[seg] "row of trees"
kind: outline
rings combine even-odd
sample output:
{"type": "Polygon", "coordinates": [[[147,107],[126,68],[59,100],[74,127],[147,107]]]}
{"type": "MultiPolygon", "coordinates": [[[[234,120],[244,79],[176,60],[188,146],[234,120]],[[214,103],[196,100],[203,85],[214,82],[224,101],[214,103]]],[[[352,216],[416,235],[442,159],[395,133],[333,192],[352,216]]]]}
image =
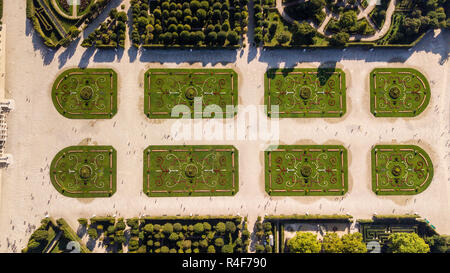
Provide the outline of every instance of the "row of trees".
{"type": "MultiPolygon", "coordinates": [[[[290,252],[297,253],[366,253],[367,251],[366,245],[363,241],[363,236],[359,233],[346,234],[340,237],[335,233],[326,233],[321,241],[317,239],[317,235],[309,232],[297,232],[297,234],[287,242],[287,246],[290,252]]],[[[430,247],[425,241],[415,233],[391,233],[385,243],[385,251],[392,253],[426,253],[430,252],[430,247]]],[[[438,244],[442,251],[442,244],[438,244]]],[[[434,241],[439,239],[433,238],[434,241]]]]}
{"type": "Polygon", "coordinates": [[[366,245],[363,241],[363,238],[361,233],[344,234],[341,238],[334,232],[325,234],[321,241],[317,239],[317,235],[310,232],[297,232],[297,234],[292,238],[288,240],[287,245],[289,252],[298,253],[366,253],[367,251],[366,245]]]}

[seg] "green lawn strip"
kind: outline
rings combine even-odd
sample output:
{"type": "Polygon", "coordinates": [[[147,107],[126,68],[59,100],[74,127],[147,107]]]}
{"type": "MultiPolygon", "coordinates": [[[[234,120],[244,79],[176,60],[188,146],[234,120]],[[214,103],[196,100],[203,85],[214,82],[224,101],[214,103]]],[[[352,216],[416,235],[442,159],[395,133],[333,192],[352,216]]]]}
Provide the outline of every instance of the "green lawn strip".
{"type": "Polygon", "coordinates": [[[424,150],[417,146],[411,145],[377,145],[372,150],[372,190],[378,195],[413,195],[418,194],[426,190],[432,182],[434,171],[432,162],[429,156],[424,150]]]}
{"type": "Polygon", "coordinates": [[[407,68],[375,68],[370,75],[370,90],[371,112],[377,117],[414,117],[420,115],[426,108],[430,102],[431,94],[430,86],[425,76],[415,69],[407,68]]]}
{"type": "Polygon", "coordinates": [[[265,75],[265,105],[267,105],[269,117],[278,114],[280,118],[293,118],[342,117],[346,112],[346,79],[345,74],[341,69],[333,68],[328,69],[326,68],[315,69],[304,68],[300,69],[269,69],[265,75]],[[275,106],[279,106],[278,112],[271,109],[275,106]]]}
{"type": "Polygon", "coordinates": [[[55,81],[52,90],[52,100],[55,107],[60,114],[69,119],[111,119],[117,112],[117,75],[115,71],[111,69],[96,69],[98,68],[80,69],[68,69],[60,74],[55,81]]]}
{"type": "Polygon", "coordinates": [[[71,146],[60,151],[53,159],[50,169],[50,176],[52,184],[58,192],[67,197],[80,198],[111,197],[116,191],[116,177],[117,173],[116,160],[116,150],[111,146],[71,146]]]}
{"type": "Polygon", "coordinates": [[[188,117],[188,118],[205,117],[227,118],[236,116],[236,110],[230,111],[229,106],[237,107],[238,103],[238,75],[234,70],[230,69],[149,69],[145,75],[145,81],[144,110],[147,116],[152,119],[172,119],[188,117]],[[213,116],[201,112],[206,112],[211,111],[213,116]]]}
{"type": "Polygon", "coordinates": [[[272,196],[337,196],[344,195],[348,190],[348,172],[347,151],[343,146],[337,145],[280,145],[282,146],[272,147],[265,151],[265,189],[268,194],[272,196]]]}
{"type": "Polygon", "coordinates": [[[144,185],[143,183],[144,192],[150,197],[172,197],[177,196],[181,197],[198,196],[234,196],[239,190],[239,177],[238,150],[232,146],[203,146],[149,146],[144,152],[144,185]]]}

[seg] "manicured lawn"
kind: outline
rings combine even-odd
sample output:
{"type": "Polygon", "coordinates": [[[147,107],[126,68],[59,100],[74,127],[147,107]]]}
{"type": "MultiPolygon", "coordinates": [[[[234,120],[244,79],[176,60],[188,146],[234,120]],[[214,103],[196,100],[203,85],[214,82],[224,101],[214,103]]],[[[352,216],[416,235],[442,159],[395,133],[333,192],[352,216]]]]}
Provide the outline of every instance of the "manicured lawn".
{"type": "Polygon", "coordinates": [[[239,170],[238,159],[238,150],[232,146],[150,146],[144,152],[144,192],[150,197],[196,196],[233,196],[239,191],[239,183],[238,174],[239,170]]]}
{"type": "MultiPolygon", "coordinates": [[[[235,111],[227,109],[227,106],[238,106],[238,74],[231,69],[149,69],[145,75],[145,112],[148,117],[152,119],[169,119],[185,117],[189,118],[202,117],[202,113],[202,111],[214,110],[211,117],[234,117],[235,111]],[[220,108],[221,114],[215,111],[220,108]]],[[[210,116],[203,114],[205,118],[210,116]]]]}
{"type": "Polygon", "coordinates": [[[274,196],[327,196],[344,195],[348,190],[348,182],[347,151],[343,146],[333,145],[282,145],[265,151],[265,189],[268,194],[274,196]]]}
{"type": "Polygon", "coordinates": [[[345,73],[340,69],[315,69],[303,68],[301,69],[270,69],[265,76],[265,103],[268,107],[268,115],[272,116],[278,113],[280,118],[301,118],[324,117],[342,117],[346,112],[346,82],[345,73]],[[278,110],[274,109],[274,106],[279,106],[278,110]]]}
{"type": "Polygon", "coordinates": [[[111,146],[71,146],[60,151],[53,159],[50,169],[50,175],[51,181],[56,190],[65,196],[69,197],[80,198],[109,197],[113,195],[116,191],[116,150],[111,146]]]}
{"type": "Polygon", "coordinates": [[[431,95],[430,86],[426,78],[421,73],[414,69],[408,68],[377,68],[370,73],[370,86],[371,112],[377,117],[414,117],[419,115],[425,110],[429,103],[431,95]]]}
{"type": "Polygon", "coordinates": [[[63,72],[56,80],[53,86],[52,93],[52,100],[58,112],[67,118],[74,119],[111,119],[117,112],[117,73],[111,69],[70,69],[63,72]]]}
{"type": "Polygon", "coordinates": [[[413,195],[418,194],[426,190],[432,181],[434,172],[433,165],[430,158],[426,152],[419,147],[412,145],[377,145],[372,151],[372,190],[378,195],[413,195]]]}

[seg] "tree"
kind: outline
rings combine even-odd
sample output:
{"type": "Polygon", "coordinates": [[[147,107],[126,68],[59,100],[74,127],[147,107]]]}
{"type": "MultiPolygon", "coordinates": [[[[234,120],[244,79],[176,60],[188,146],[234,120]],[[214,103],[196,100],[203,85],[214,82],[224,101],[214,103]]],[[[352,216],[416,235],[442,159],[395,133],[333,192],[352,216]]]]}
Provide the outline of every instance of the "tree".
{"type": "Polygon", "coordinates": [[[215,252],[215,247],[212,245],[210,245],[207,250],[207,253],[215,253],[216,251],[215,252]]]}
{"type": "Polygon", "coordinates": [[[345,253],[366,253],[367,251],[366,245],[363,241],[363,237],[361,233],[353,233],[351,234],[347,234],[343,235],[341,239],[342,241],[342,252],[345,253]]]}
{"type": "Polygon", "coordinates": [[[349,34],[345,32],[340,32],[332,36],[330,40],[330,44],[336,46],[344,46],[349,40],[349,34]]]}
{"type": "Polygon", "coordinates": [[[215,245],[218,247],[220,247],[224,246],[224,240],[221,238],[217,238],[215,241],[215,245]]]}
{"type": "Polygon", "coordinates": [[[48,240],[49,234],[47,230],[39,229],[33,233],[32,238],[33,239],[36,241],[40,242],[42,241],[46,241],[48,240]]]}
{"type": "Polygon", "coordinates": [[[287,31],[283,31],[283,32],[277,34],[276,39],[279,44],[282,45],[288,42],[289,42],[290,38],[289,33],[287,31]]]}
{"type": "Polygon", "coordinates": [[[425,238],[425,242],[429,245],[430,249],[430,252],[435,253],[445,253],[447,252],[449,248],[447,247],[446,238],[442,236],[438,235],[436,235],[429,237],[425,238]]]}
{"type": "Polygon", "coordinates": [[[357,15],[355,11],[351,10],[345,12],[344,13],[339,20],[339,24],[342,29],[345,30],[349,30],[350,28],[355,26],[357,22],[357,15]]]}
{"type": "Polygon", "coordinates": [[[176,233],[171,233],[169,237],[169,240],[172,241],[178,241],[179,237],[176,233]]]}
{"type": "Polygon", "coordinates": [[[327,253],[342,253],[343,246],[342,241],[339,237],[336,232],[330,232],[332,233],[328,233],[323,237],[322,244],[322,252],[327,253]]]}
{"type": "Polygon", "coordinates": [[[231,245],[224,245],[221,250],[222,253],[233,253],[233,246],[231,245]]]}
{"type": "Polygon", "coordinates": [[[165,223],[167,224],[164,224],[163,228],[163,232],[166,234],[171,234],[173,231],[173,225],[169,223],[165,223]]]}
{"type": "Polygon", "coordinates": [[[200,234],[203,233],[204,229],[204,227],[202,223],[196,223],[194,226],[194,231],[196,234],[200,234]]]}
{"type": "Polygon", "coordinates": [[[236,230],[236,226],[233,222],[229,221],[227,221],[225,225],[226,225],[226,231],[229,233],[234,233],[236,230]]]}
{"type": "Polygon", "coordinates": [[[426,253],[430,252],[430,248],[428,244],[421,238],[415,233],[393,233],[388,237],[387,246],[389,252],[396,253],[426,253]]]}
{"type": "Polygon", "coordinates": [[[321,245],[319,241],[317,239],[317,235],[309,232],[297,232],[297,234],[292,238],[288,241],[287,245],[290,251],[290,252],[297,253],[319,253],[321,249],[321,245]]]}

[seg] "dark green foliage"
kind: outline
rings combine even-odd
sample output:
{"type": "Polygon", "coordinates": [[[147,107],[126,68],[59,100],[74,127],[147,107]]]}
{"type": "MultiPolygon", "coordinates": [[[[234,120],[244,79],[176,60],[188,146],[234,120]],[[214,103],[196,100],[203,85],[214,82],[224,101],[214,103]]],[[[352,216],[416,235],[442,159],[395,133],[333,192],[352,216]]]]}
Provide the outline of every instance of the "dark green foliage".
{"type": "Polygon", "coordinates": [[[174,47],[240,47],[242,42],[242,36],[246,33],[248,21],[247,1],[231,0],[221,1],[217,0],[203,1],[190,1],[165,0],[153,2],[150,6],[146,0],[132,0],[131,5],[133,24],[133,28],[131,38],[133,45],[137,47],[141,45],[149,47],[157,46],[174,47]],[[219,25],[219,30],[214,27],[219,25]],[[222,31],[225,33],[218,33],[222,31]]]}

